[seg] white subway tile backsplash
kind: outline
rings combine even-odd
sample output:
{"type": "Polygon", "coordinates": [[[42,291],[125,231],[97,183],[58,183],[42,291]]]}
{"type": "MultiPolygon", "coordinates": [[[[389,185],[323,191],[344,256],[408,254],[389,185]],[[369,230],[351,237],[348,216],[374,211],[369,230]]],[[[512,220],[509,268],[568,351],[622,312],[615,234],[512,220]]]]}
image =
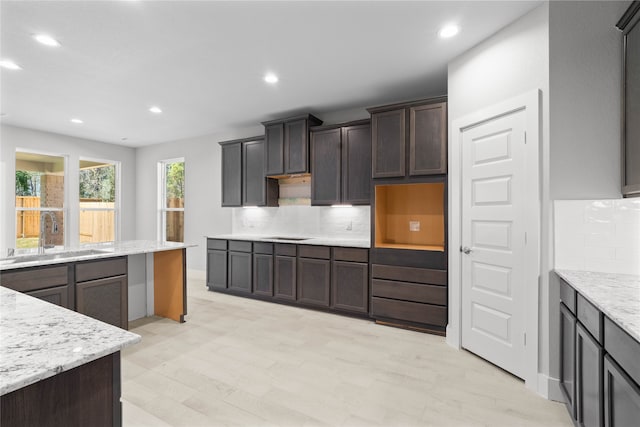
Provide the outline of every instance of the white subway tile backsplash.
{"type": "Polygon", "coordinates": [[[346,208],[316,207],[310,206],[281,206],[277,208],[262,208],[252,209],[234,208],[232,216],[232,233],[237,234],[257,234],[277,236],[327,237],[353,239],[368,239],[370,235],[370,206],[357,206],[346,208]]]}
{"type": "Polygon", "coordinates": [[[622,199],[620,200],[559,200],[554,202],[555,269],[576,269],[611,273],[632,274],[640,274],[640,199],[622,199]]]}

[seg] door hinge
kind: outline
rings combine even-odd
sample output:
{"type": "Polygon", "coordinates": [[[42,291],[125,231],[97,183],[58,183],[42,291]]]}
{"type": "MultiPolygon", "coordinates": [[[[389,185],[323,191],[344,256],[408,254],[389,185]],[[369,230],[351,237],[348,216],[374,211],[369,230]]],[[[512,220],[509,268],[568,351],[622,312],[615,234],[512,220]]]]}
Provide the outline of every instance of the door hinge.
{"type": "Polygon", "coordinates": [[[527,134],[525,130],[524,135],[524,143],[527,144],[527,134]]]}
{"type": "Polygon", "coordinates": [[[524,346],[526,346],[526,333],[523,334],[524,346]]]}
{"type": "Polygon", "coordinates": [[[524,236],[524,244],[527,245],[527,234],[525,231],[524,236]]]}

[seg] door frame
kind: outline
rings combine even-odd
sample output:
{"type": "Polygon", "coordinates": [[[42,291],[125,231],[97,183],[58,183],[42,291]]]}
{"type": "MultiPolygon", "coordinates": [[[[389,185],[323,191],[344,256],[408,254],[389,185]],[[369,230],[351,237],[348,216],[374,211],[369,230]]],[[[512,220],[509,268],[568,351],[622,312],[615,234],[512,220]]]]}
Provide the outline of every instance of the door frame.
{"type": "Polygon", "coordinates": [[[462,349],[462,262],[460,249],[462,241],[461,237],[462,221],[462,133],[466,130],[491,119],[521,110],[525,110],[525,130],[526,134],[525,169],[524,173],[527,198],[524,219],[524,226],[527,237],[527,243],[524,255],[527,260],[524,264],[525,272],[525,318],[524,325],[526,337],[525,356],[525,386],[538,393],[539,299],[541,261],[540,245],[541,234],[541,199],[540,166],[541,104],[540,100],[541,92],[536,89],[518,96],[481,108],[475,112],[451,122],[448,164],[449,168],[448,181],[450,195],[448,204],[449,238],[448,265],[448,279],[449,315],[446,331],[446,341],[451,347],[462,349]]]}

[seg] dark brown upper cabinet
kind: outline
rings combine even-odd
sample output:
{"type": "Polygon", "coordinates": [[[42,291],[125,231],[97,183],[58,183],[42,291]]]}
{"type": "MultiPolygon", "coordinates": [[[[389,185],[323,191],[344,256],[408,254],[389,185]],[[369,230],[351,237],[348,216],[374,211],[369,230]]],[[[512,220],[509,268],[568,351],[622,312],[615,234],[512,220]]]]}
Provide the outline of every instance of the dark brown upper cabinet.
{"type": "Polygon", "coordinates": [[[265,144],[263,136],[244,139],[220,142],[222,149],[222,207],[254,206],[277,206],[278,192],[278,181],[265,177],[265,144]]]}
{"type": "Polygon", "coordinates": [[[446,96],[413,102],[372,108],[368,109],[371,115],[372,149],[372,178],[398,178],[442,174],[447,174],[447,107],[446,96]]]}
{"type": "Polygon", "coordinates": [[[622,138],[623,142],[622,151],[622,194],[626,197],[640,197],[640,123],[637,119],[640,115],[640,80],[638,76],[640,72],[640,24],[640,1],[633,1],[616,25],[623,33],[624,58],[623,67],[623,108],[622,115],[623,121],[622,138]]]}
{"type": "Polygon", "coordinates": [[[309,172],[309,127],[323,124],[321,120],[312,115],[308,114],[285,119],[266,122],[261,123],[265,126],[266,154],[266,176],[274,176],[296,174],[309,172]]]}
{"type": "Polygon", "coordinates": [[[318,206],[340,204],[365,205],[370,204],[371,181],[371,137],[370,122],[366,120],[339,125],[314,127],[311,132],[311,204],[318,206]]]}

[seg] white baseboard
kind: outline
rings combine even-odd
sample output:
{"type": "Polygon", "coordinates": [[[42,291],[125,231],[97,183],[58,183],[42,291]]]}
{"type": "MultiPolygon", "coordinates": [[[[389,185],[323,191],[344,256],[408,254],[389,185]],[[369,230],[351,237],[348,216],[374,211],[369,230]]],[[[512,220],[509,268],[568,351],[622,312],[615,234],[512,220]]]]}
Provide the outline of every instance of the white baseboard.
{"type": "Polygon", "coordinates": [[[559,379],[550,377],[546,374],[538,373],[538,393],[549,400],[561,402],[565,403],[565,398],[561,391],[560,387],[560,383],[559,379]]]}

